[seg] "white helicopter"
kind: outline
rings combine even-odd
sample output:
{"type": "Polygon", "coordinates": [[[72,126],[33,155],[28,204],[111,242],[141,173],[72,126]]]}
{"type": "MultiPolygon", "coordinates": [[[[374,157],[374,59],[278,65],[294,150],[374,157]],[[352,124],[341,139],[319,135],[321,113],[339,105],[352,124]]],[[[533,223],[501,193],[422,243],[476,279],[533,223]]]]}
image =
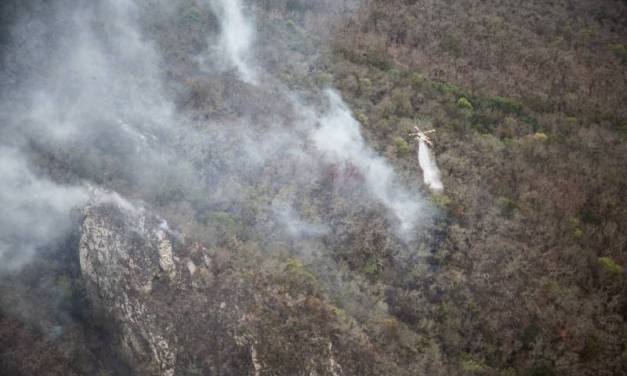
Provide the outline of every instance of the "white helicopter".
{"type": "Polygon", "coordinates": [[[409,136],[413,137],[418,141],[423,141],[427,143],[428,145],[433,146],[433,142],[431,140],[427,135],[435,132],[435,130],[434,129],[425,131],[424,132],[419,129],[419,127],[413,127],[415,128],[415,132],[409,134],[409,136]]]}

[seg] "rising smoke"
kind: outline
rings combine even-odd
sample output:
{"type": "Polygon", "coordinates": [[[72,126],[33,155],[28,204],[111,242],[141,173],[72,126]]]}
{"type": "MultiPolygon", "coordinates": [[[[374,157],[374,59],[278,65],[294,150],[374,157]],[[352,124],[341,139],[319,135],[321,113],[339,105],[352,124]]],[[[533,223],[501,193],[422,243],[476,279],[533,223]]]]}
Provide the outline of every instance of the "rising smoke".
{"type": "MultiPolygon", "coordinates": [[[[300,103],[298,111],[314,117],[314,122],[308,122],[310,127],[314,124],[309,136],[327,161],[349,163],[355,166],[365,177],[365,182],[373,196],[388,208],[400,222],[399,232],[406,236],[411,232],[419,218],[421,209],[424,205],[421,198],[400,186],[392,168],[382,157],[376,155],[366,144],[360,132],[360,125],[355,119],[337,92],[328,89],[325,94],[329,103],[327,111],[320,113],[300,103]]],[[[254,35],[250,19],[244,16],[242,6],[239,0],[220,0],[215,3],[223,15],[221,45],[229,59],[244,81],[253,82],[253,73],[260,70],[248,64],[254,60],[251,55],[254,35]]]]}
{"type": "Polygon", "coordinates": [[[336,92],[327,91],[330,103],[330,109],[319,117],[319,126],[313,132],[311,137],[319,150],[327,160],[352,163],[365,177],[365,182],[371,194],[388,208],[397,218],[400,222],[400,230],[401,234],[407,234],[413,229],[420,214],[421,205],[419,197],[412,194],[398,184],[393,169],[382,157],[376,155],[366,144],[360,132],[360,126],[336,92]]]}
{"type": "MultiPolygon", "coordinates": [[[[398,234],[409,239],[424,215],[427,204],[418,194],[400,184],[392,167],[368,146],[361,134],[360,125],[337,93],[329,89],[316,95],[322,105],[309,104],[296,93],[279,84],[271,88],[260,82],[259,76],[269,74],[255,59],[255,24],[240,0],[203,1],[219,22],[219,34],[210,38],[204,55],[213,60],[186,69],[215,77],[229,70],[236,71],[239,80],[262,93],[277,92],[275,98],[290,105],[275,107],[288,110],[254,120],[249,116],[216,120],[199,120],[197,114],[177,110],[178,93],[166,77],[181,62],[164,59],[156,35],[147,35],[141,18],[150,6],[131,0],[94,1],[60,0],[55,2],[34,2],[28,10],[20,14],[8,38],[13,42],[2,57],[0,117],[0,160],[3,178],[0,182],[0,203],[5,213],[0,234],[0,262],[17,268],[36,253],[36,249],[68,231],[70,208],[84,204],[87,197],[86,185],[101,186],[157,204],[176,198],[203,207],[226,209],[243,204],[246,187],[259,185],[266,177],[266,169],[281,165],[281,175],[267,185],[277,192],[286,185],[304,186],[319,179],[331,165],[340,164],[353,166],[361,176],[369,199],[382,204],[398,226],[398,234]]],[[[291,201],[281,203],[277,209],[276,201],[265,208],[272,220],[284,227],[294,237],[320,237],[329,235],[329,225],[309,221],[291,201]]],[[[176,16],[175,5],[157,1],[152,7],[162,7],[166,18],[176,16]]],[[[238,101],[237,93],[225,100],[238,101]]]]}
{"type": "Polygon", "coordinates": [[[162,95],[156,52],[140,35],[136,26],[137,9],[132,1],[116,1],[87,3],[71,1],[41,2],[15,5],[17,19],[7,38],[11,42],[2,57],[3,69],[0,73],[2,88],[0,124],[0,145],[2,177],[0,184],[0,200],[3,212],[2,227],[0,234],[0,264],[16,270],[35,254],[37,249],[62,236],[70,229],[69,212],[73,207],[85,204],[88,194],[84,187],[90,182],[97,184],[113,176],[138,176],[135,168],[145,156],[140,150],[151,130],[172,117],[172,106],[162,95]],[[58,183],[43,174],[46,170],[52,173],[58,183]],[[55,168],[55,161],[64,167],[55,168]],[[51,167],[43,161],[53,161],[51,167]],[[34,167],[30,160],[38,161],[34,167]]]}
{"type": "Polygon", "coordinates": [[[0,273],[18,270],[34,256],[38,249],[57,239],[71,229],[70,209],[79,205],[85,204],[87,200],[87,191],[84,187],[59,185],[44,177],[38,176],[31,170],[24,158],[18,151],[5,147],[0,147],[0,175],[2,179],[0,186],[0,205],[4,214],[0,217],[0,273]]]}
{"type": "Polygon", "coordinates": [[[235,68],[243,81],[250,83],[254,83],[257,78],[256,70],[252,65],[253,59],[251,55],[251,51],[254,41],[254,31],[250,16],[245,18],[243,7],[240,0],[219,0],[210,2],[220,21],[221,33],[219,40],[219,49],[226,58],[226,62],[235,68]]]}

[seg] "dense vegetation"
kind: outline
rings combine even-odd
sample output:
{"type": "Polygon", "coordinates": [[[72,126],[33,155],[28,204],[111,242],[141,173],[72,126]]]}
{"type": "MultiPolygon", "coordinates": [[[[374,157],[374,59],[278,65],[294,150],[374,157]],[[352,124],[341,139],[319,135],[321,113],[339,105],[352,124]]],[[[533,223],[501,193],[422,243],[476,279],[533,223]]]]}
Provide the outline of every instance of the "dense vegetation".
{"type": "MultiPolygon", "coordinates": [[[[352,2],[269,0],[255,2],[260,61],[276,78],[275,88],[258,90],[236,80],[232,73],[208,74],[198,70],[190,56],[204,47],[206,35],[217,31],[216,20],[190,0],[178,5],[176,22],[168,22],[171,16],[148,10],[145,29],[165,57],[169,89],[180,110],[214,122],[252,116],[258,133],[274,122],[292,122],[291,105],[276,88],[296,90],[317,106],[319,91],[328,86],[337,87],[362,125],[368,143],[393,163],[403,181],[418,186],[417,150],[407,135],[416,124],[437,129],[435,151],[443,176],[445,192],[428,196],[438,212],[423,224],[424,235],[406,244],[396,236],[383,208],[367,199],[359,176],[348,166],[329,166],[318,181],[303,180],[294,166],[275,154],[257,169],[241,163],[241,138],[209,127],[197,131],[220,134],[210,150],[190,150],[190,161],[174,173],[156,177],[157,186],[127,176],[126,146],[98,133],[101,150],[89,143],[63,148],[33,141],[30,152],[35,165],[59,181],[86,179],[144,200],[190,238],[205,245],[216,262],[225,295],[235,288],[247,291],[241,302],[256,313],[255,336],[277,356],[266,361],[280,366],[281,374],[296,374],[307,360],[323,355],[315,334],[335,337],[333,345],[352,360],[342,365],[345,374],[562,375],[618,375],[627,373],[627,285],[624,267],[627,263],[627,96],[626,85],[627,6],[624,1],[439,1],[405,0],[352,2]],[[294,201],[310,222],[331,224],[331,233],[322,240],[292,240],[270,214],[273,201],[294,201]],[[114,145],[118,157],[101,158],[114,145]],[[196,174],[196,165],[203,165],[202,176],[196,174]],[[205,191],[220,192],[206,198],[205,191]]],[[[86,312],[76,258],[74,233],[26,269],[1,279],[0,373],[15,374],[124,374],[126,369],[119,359],[109,359],[100,345],[107,326],[86,312]],[[41,302],[37,317],[22,317],[34,302],[41,302]],[[54,335],[56,328],[64,327],[68,334],[54,335]]]]}
{"type": "Polygon", "coordinates": [[[627,215],[624,199],[627,194],[625,127],[625,61],[620,51],[625,41],[625,4],[621,2],[527,2],[521,5],[504,2],[372,2],[354,17],[336,42],[335,78],[345,94],[350,96],[356,112],[369,120],[364,122],[382,149],[404,169],[413,158],[397,142],[415,122],[432,124],[438,131],[438,156],[444,175],[447,196],[436,198],[449,212],[446,242],[434,253],[438,266],[436,273],[419,273],[417,278],[428,282],[430,292],[399,285],[389,297],[397,317],[420,332],[426,329],[421,321],[430,316],[436,323],[425,331],[437,339],[446,357],[461,373],[562,374],[621,374],[625,372],[625,320],[627,312],[624,273],[627,215]]]}

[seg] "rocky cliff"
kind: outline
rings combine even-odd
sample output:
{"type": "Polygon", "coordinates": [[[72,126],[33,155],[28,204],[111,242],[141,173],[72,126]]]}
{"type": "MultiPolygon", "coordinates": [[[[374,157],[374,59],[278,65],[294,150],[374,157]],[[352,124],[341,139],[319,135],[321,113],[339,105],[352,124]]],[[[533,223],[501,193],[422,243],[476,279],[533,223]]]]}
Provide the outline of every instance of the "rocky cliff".
{"type": "Polygon", "coordinates": [[[291,358],[300,375],[338,375],[343,374],[331,340],[321,333],[306,333],[300,338],[292,338],[289,322],[311,305],[311,301],[280,296],[270,297],[264,286],[253,286],[241,276],[249,273],[236,270],[225,257],[198,244],[187,244],[183,236],[169,229],[166,221],[142,207],[129,203],[116,195],[98,194],[83,211],[80,242],[80,264],[92,312],[111,326],[112,340],[108,345],[123,358],[138,375],[163,375],[228,374],[232,375],[286,374],[291,363],[286,358],[291,358]],[[259,331],[265,321],[274,319],[284,320],[284,329],[263,333],[259,331]],[[271,299],[277,310],[258,310],[259,304],[268,305],[271,299]]]}
{"type": "Polygon", "coordinates": [[[86,281],[89,298],[95,306],[107,313],[119,326],[119,340],[125,352],[144,373],[174,375],[175,369],[177,336],[172,325],[167,324],[169,319],[160,308],[161,302],[153,295],[160,281],[167,285],[176,280],[177,272],[173,254],[172,242],[163,224],[159,219],[129,205],[121,205],[110,201],[89,206],[85,209],[80,244],[80,255],[81,269],[86,281]]]}
{"type": "Polygon", "coordinates": [[[84,210],[84,217],[81,228],[80,251],[80,261],[88,296],[95,312],[102,313],[115,327],[113,348],[121,352],[139,375],[165,375],[186,374],[195,367],[202,368],[200,363],[207,363],[218,370],[227,368],[232,372],[246,374],[251,362],[249,348],[243,343],[237,344],[232,336],[219,335],[225,328],[216,333],[210,326],[216,322],[206,319],[206,314],[189,314],[194,310],[208,312],[225,307],[226,303],[209,299],[209,295],[204,295],[197,281],[209,279],[211,262],[208,257],[192,259],[180,255],[185,246],[177,235],[169,230],[164,220],[140,207],[135,206],[115,196],[95,198],[84,210]],[[222,350],[235,350],[232,355],[243,354],[244,361],[234,366],[218,364],[211,359],[213,354],[219,356],[221,352],[211,349],[211,345],[220,341],[222,350]],[[178,355],[188,347],[196,348],[191,354],[199,354],[203,345],[210,354],[203,359],[192,359],[178,355]],[[200,340],[203,335],[214,339],[200,340]]]}

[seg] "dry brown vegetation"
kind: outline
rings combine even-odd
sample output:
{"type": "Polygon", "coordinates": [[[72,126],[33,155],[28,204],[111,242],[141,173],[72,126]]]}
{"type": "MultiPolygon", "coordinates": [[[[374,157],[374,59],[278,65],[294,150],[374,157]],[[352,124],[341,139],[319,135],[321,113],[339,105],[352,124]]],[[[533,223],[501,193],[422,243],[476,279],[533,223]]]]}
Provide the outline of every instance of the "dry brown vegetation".
{"type": "MultiPolygon", "coordinates": [[[[326,374],[312,359],[330,358],[329,343],[341,357],[345,374],[376,375],[624,375],[627,371],[627,285],[624,268],[627,263],[627,145],[625,53],[627,9],[624,1],[371,1],[365,1],[345,18],[338,17],[352,2],[268,0],[256,2],[261,61],[286,86],[308,92],[331,84],[339,89],[362,124],[368,143],[392,162],[404,181],[417,184],[415,149],[406,134],[418,123],[437,128],[435,151],[446,188],[443,194],[429,197],[442,213],[424,226],[425,237],[407,245],[395,237],[382,208],[367,201],[350,166],[330,166],[319,181],[291,181],[296,175],[284,161],[272,160],[239,183],[222,176],[224,170],[240,175],[238,139],[226,139],[221,146],[194,157],[194,162],[207,163],[202,178],[214,182],[207,189],[193,173],[168,176],[159,187],[144,188],[116,174],[125,160],[108,159],[104,166],[97,153],[70,152],[34,145],[34,160],[62,180],[81,176],[147,201],[194,240],[205,244],[216,265],[206,279],[228,281],[210,293],[218,297],[243,290],[241,303],[252,313],[246,326],[272,357],[262,359],[280,374],[294,374],[303,369],[326,374]],[[332,224],[332,231],[320,245],[286,239],[279,225],[268,219],[267,203],[289,193],[311,220],[332,224]],[[210,202],[202,189],[246,191],[242,201],[210,202]]],[[[181,110],[192,111],[197,119],[223,120],[254,114],[254,122],[261,130],[288,106],[269,91],[254,91],[228,74],[208,75],[197,72],[187,55],[203,48],[204,34],[216,29],[215,21],[188,1],[181,3],[181,18],[165,25],[157,19],[147,27],[165,54],[170,82],[181,110]]],[[[0,331],[40,347],[50,343],[2,316],[0,331]]],[[[3,368],[31,359],[15,341],[1,342],[3,368]]],[[[31,365],[65,363],[67,358],[50,349],[31,365]]],[[[199,350],[186,355],[236,362],[247,354],[206,354],[199,350]]],[[[47,268],[40,264],[23,279],[47,268]]],[[[81,364],[93,362],[85,354],[81,364]]],[[[190,336],[201,336],[190,327],[190,336]]]]}

